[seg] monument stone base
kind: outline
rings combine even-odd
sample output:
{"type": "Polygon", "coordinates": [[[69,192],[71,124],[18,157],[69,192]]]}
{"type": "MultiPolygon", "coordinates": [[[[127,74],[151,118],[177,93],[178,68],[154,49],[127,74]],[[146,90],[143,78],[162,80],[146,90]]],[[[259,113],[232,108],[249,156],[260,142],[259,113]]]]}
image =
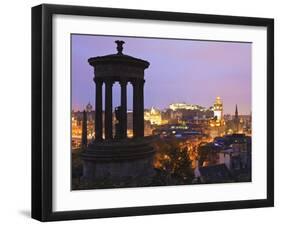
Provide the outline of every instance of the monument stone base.
{"type": "Polygon", "coordinates": [[[133,183],[137,180],[143,179],[148,180],[154,176],[153,162],[155,151],[150,145],[152,138],[147,136],[146,138],[126,139],[117,141],[113,140],[112,141],[96,142],[89,144],[87,149],[82,153],[81,158],[83,162],[83,175],[82,179],[94,182],[103,181],[109,181],[112,183],[122,183],[130,181],[133,183]]]}

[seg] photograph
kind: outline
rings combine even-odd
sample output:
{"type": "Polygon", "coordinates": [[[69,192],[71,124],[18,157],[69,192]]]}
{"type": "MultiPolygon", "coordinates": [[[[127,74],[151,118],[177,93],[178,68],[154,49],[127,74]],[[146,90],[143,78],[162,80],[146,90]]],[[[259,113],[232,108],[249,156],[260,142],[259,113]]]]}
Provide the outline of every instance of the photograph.
{"type": "Polygon", "coordinates": [[[252,49],[252,42],[247,42],[146,37],[117,36],[73,33],[70,35],[71,109],[71,148],[71,190],[122,188],[189,185],[204,186],[204,184],[225,183],[243,183],[252,181],[252,49]]]}
{"type": "Polygon", "coordinates": [[[42,221],[54,221],[151,215],[268,207],[274,207],[274,18],[260,17],[215,12],[211,14],[183,12],[124,8],[112,8],[91,6],[42,4],[32,7],[32,155],[31,212],[32,218],[42,221]]]}

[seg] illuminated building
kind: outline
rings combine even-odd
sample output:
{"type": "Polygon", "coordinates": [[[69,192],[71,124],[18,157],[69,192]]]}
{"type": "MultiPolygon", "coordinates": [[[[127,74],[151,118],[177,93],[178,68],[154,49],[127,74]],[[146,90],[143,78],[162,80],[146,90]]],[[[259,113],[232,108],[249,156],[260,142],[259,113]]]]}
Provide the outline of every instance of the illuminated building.
{"type": "Polygon", "coordinates": [[[216,97],[216,100],[213,107],[214,114],[214,118],[215,117],[217,121],[221,121],[223,118],[223,106],[221,98],[219,97],[220,96],[216,97]]]}
{"type": "Polygon", "coordinates": [[[169,118],[166,117],[170,124],[179,123],[183,124],[184,123],[189,123],[194,121],[194,119],[198,123],[200,122],[198,121],[210,120],[208,119],[213,118],[214,113],[212,108],[206,108],[199,105],[194,104],[178,103],[174,103],[169,105],[169,107],[166,111],[166,113],[169,113],[169,118]]]}
{"type": "Polygon", "coordinates": [[[81,121],[78,121],[73,115],[72,117],[72,136],[78,136],[78,137],[80,136],[82,131],[81,128],[82,130],[81,124],[82,126],[81,121]]]}
{"type": "Polygon", "coordinates": [[[144,112],[144,120],[149,121],[151,125],[162,125],[167,123],[167,120],[162,120],[162,118],[161,111],[156,109],[152,107],[151,109],[144,112]]]}
{"type": "Polygon", "coordinates": [[[134,137],[133,136],[133,111],[129,110],[127,110],[127,136],[130,138],[134,137]]]}
{"type": "Polygon", "coordinates": [[[238,106],[236,105],[235,109],[235,113],[231,120],[228,120],[226,124],[227,125],[227,129],[226,130],[227,134],[241,134],[243,133],[247,135],[251,136],[251,115],[239,115],[238,110],[238,106]]]}
{"type": "Polygon", "coordinates": [[[209,133],[210,137],[214,138],[218,136],[223,136],[225,133],[225,123],[223,115],[223,106],[221,98],[219,96],[217,97],[213,107],[214,117],[214,118],[210,120],[210,126],[209,133]]]}
{"type": "Polygon", "coordinates": [[[74,149],[79,148],[81,143],[82,127],[82,121],[77,120],[77,117],[75,117],[75,113],[73,111],[72,113],[72,148],[74,149]]]}
{"type": "Polygon", "coordinates": [[[205,108],[198,105],[191,104],[187,104],[183,102],[184,103],[174,103],[169,105],[169,109],[174,110],[172,111],[181,110],[200,110],[202,111],[207,110],[205,108]]]}
{"type": "MultiPolygon", "coordinates": [[[[72,133],[72,146],[73,148],[77,148],[80,147],[81,141],[82,131],[82,127],[83,111],[72,111],[71,123],[72,133]]],[[[88,140],[92,139],[94,136],[94,116],[95,112],[94,112],[91,104],[89,103],[88,103],[85,108],[87,115],[87,136],[88,140]]]]}

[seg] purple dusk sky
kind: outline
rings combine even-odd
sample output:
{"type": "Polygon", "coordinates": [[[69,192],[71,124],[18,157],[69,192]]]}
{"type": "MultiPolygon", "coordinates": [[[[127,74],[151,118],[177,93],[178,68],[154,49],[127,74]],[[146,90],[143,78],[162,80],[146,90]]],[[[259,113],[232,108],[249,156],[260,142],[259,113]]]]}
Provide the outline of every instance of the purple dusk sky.
{"type": "MultiPolygon", "coordinates": [[[[238,106],[239,114],[249,114],[251,111],[251,43],[224,42],[206,41],[145,38],[107,36],[82,35],[72,34],[72,108],[75,110],[82,110],[89,101],[94,107],[95,95],[95,85],[93,81],[93,69],[88,63],[88,58],[98,56],[116,53],[116,47],[115,40],[121,40],[125,41],[123,53],[131,56],[149,61],[151,65],[145,71],[144,103],[146,108],[154,107],[162,109],[167,108],[169,104],[177,102],[184,102],[209,107],[214,103],[216,96],[220,96],[223,100],[224,110],[224,114],[234,114],[236,103],[238,106]]],[[[116,82],[113,87],[113,107],[120,105],[120,89],[116,82]]],[[[128,108],[132,110],[132,87],[128,85],[128,108]]]]}

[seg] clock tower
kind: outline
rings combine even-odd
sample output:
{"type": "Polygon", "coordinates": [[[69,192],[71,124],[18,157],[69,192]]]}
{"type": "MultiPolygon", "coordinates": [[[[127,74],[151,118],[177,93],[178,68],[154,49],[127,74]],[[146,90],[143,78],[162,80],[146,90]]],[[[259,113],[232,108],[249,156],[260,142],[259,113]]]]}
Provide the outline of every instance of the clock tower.
{"type": "Polygon", "coordinates": [[[216,101],[215,101],[213,109],[214,109],[214,117],[215,117],[217,121],[221,121],[223,118],[223,106],[221,98],[218,96],[217,98],[216,96],[216,101]]]}

